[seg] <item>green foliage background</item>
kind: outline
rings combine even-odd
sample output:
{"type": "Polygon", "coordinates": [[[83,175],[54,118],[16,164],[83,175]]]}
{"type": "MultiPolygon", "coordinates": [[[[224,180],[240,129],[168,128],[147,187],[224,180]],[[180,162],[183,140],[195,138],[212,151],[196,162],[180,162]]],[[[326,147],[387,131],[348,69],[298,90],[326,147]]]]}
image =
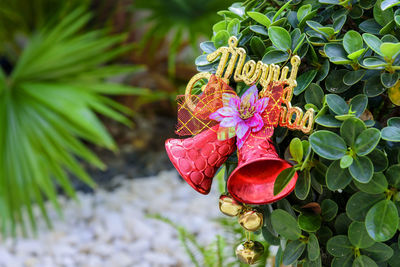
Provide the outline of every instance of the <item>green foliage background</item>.
{"type": "MultiPolygon", "coordinates": [[[[246,49],[248,58],[268,64],[290,65],[288,61],[292,55],[300,56],[302,61],[292,104],[305,110],[312,108],[316,110],[315,131],[309,136],[297,131],[289,131],[284,128],[277,128],[273,138],[282,157],[287,151],[299,176],[295,190],[290,196],[276,203],[259,207],[263,211],[266,221],[261,233],[270,244],[279,246],[276,264],[307,266],[398,266],[400,259],[399,217],[400,205],[400,105],[399,100],[400,42],[400,2],[395,0],[376,1],[372,0],[349,1],[329,0],[297,0],[289,2],[249,0],[243,3],[235,3],[226,10],[218,12],[224,18],[213,26],[212,40],[199,44],[204,53],[195,60],[199,71],[215,72],[219,62],[208,62],[205,57],[219,47],[226,46],[230,36],[237,36],[240,46],[246,49]]],[[[290,180],[287,170],[278,177],[274,190],[279,193],[290,180]]],[[[235,88],[239,91],[245,85],[238,83],[235,88]]]]}

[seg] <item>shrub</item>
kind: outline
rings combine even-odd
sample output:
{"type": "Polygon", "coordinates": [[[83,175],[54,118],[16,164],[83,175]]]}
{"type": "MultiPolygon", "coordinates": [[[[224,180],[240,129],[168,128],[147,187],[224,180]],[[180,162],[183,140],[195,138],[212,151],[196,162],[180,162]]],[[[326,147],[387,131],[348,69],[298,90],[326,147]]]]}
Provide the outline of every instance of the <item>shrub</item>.
{"type": "MultiPolygon", "coordinates": [[[[270,244],[279,246],[277,264],[307,266],[399,266],[400,258],[399,238],[400,182],[400,85],[399,77],[400,63],[400,1],[350,0],[297,0],[289,2],[249,0],[241,4],[237,3],[221,13],[224,19],[213,26],[213,39],[201,44],[204,54],[196,60],[198,71],[215,72],[219,62],[209,63],[203,60],[205,55],[222,46],[227,46],[229,36],[237,36],[240,46],[245,48],[248,58],[268,64],[289,65],[288,61],[292,55],[298,55],[302,59],[292,104],[305,110],[312,107],[316,112],[314,131],[310,136],[298,131],[289,131],[285,128],[276,128],[273,138],[281,156],[288,152],[299,176],[294,192],[286,198],[275,203],[259,207],[263,210],[265,221],[262,234],[270,244]]],[[[235,84],[232,78],[230,85],[238,90],[245,85],[235,84]]]]}

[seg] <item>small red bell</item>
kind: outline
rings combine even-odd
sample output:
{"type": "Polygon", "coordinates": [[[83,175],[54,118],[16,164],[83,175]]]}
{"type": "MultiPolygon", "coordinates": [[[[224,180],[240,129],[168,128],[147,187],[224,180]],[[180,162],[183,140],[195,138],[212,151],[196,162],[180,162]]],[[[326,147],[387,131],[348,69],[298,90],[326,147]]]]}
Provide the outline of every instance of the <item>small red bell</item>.
{"type": "Polygon", "coordinates": [[[263,137],[261,133],[252,133],[238,152],[238,167],[233,171],[228,180],[227,187],[230,195],[240,202],[248,204],[268,204],[279,200],[290,194],[295,187],[297,179],[297,172],[289,183],[278,195],[274,196],[273,190],[275,181],[280,172],[285,169],[291,167],[289,163],[279,157],[272,143],[271,139],[263,137]]]}
{"type": "Polygon", "coordinates": [[[190,185],[197,191],[203,194],[208,194],[211,188],[212,179],[219,168],[227,159],[229,155],[233,153],[236,148],[235,142],[235,138],[233,138],[221,141],[217,139],[217,132],[219,125],[213,127],[193,137],[185,139],[168,139],[165,143],[165,147],[168,155],[171,161],[179,173],[189,185],[190,185]]]}

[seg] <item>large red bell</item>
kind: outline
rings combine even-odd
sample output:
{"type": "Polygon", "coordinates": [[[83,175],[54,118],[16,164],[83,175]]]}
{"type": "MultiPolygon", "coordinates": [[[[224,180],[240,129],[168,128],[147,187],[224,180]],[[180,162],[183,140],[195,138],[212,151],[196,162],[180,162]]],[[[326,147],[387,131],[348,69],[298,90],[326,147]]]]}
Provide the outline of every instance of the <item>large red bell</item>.
{"type": "Polygon", "coordinates": [[[291,167],[289,163],[279,157],[270,138],[266,138],[260,133],[252,133],[245,142],[238,152],[238,167],[233,171],[228,180],[227,187],[230,195],[240,202],[248,204],[268,204],[280,200],[292,192],[295,187],[297,179],[297,172],[289,183],[279,194],[274,196],[273,190],[275,181],[280,172],[285,169],[291,167]]]}
{"type": "Polygon", "coordinates": [[[180,174],[188,184],[192,186],[195,190],[203,194],[208,194],[210,190],[212,182],[212,179],[218,169],[227,159],[229,155],[233,153],[236,148],[235,142],[236,138],[232,138],[221,141],[217,139],[217,132],[219,125],[217,125],[193,137],[185,139],[168,139],[165,143],[165,147],[168,155],[171,161],[180,174]]]}

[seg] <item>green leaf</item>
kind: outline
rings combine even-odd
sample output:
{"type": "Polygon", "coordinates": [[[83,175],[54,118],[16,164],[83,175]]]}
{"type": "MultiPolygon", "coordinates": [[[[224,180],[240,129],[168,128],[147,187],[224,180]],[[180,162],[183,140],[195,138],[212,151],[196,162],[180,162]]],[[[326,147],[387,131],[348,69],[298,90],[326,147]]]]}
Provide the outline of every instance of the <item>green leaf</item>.
{"type": "Polygon", "coordinates": [[[346,234],[347,236],[349,226],[352,222],[352,220],[345,214],[347,213],[340,213],[336,218],[334,226],[337,233],[340,234],[346,234]]]}
{"type": "Polygon", "coordinates": [[[263,56],[261,61],[266,64],[274,64],[286,61],[289,57],[289,54],[286,52],[281,51],[277,50],[273,50],[269,51],[263,56]]]}
{"type": "Polygon", "coordinates": [[[293,167],[289,167],[291,168],[284,169],[278,176],[275,181],[274,186],[274,195],[278,195],[288,184],[294,176],[295,174],[295,168],[293,167]]]}
{"type": "Polygon", "coordinates": [[[306,247],[306,244],[299,240],[295,240],[288,243],[283,253],[282,262],[285,265],[290,265],[296,261],[302,254],[304,251],[306,247]]]}
{"type": "Polygon", "coordinates": [[[378,0],[375,4],[373,11],[373,15],[375,20],[382,26],[384,26],[390,22],[393,19],[394,15],[392,8],[390,8],[383,10],[381,9],[381,5],[382,1],[380,0],[378,0]]]}
{"type": "Polygon", "coordinates": [[[261,58],[265,55],[264,54],[266,48],[261,38],[257,36],[253,36],[250,41],[250,44],[251,48],[255,55],[256,55],[260,58],[261,58]]]}
{"type": "Polygon", "coordinates": [[[374,166],[374,172],[379,172],[383,171],[387,168],[388,164],[388,159],[384,152],[378,149],[375,149],[369,154],[368,155],[374,166]]]}
{"type": "Polygon", "coordinates": [[[354,179],[362,183],[367,183],[371,180],[373,173],[373,165],[369,158],[365,156],[356,156],[353,160],[352,166],[351,164],[349,168],[350,173],[354,179]]]}
{"type": "Polygon", "coordinates": [[[374,205],[368,212],[366,218],[365,223],[368,233],[375,241],[380,242],[386,241],[393,237],[397,230],[399,222],[399,215],[396,207],[391,200],[382,200],[374,205]]]}
{"type": "Polygon", "coordinates": [[[312,6],[309,4],[305,4],[307,5],[302,5],[297,11],[297,18],[299,22],[303,20],[302,19],[310,13],[312,9],[312,6]]]}
{"type": "Polygon", "coordinates": [[[382,84],[380,78],[380,76],[374,76],[376,77],[372,77],[365,81],[364,86],[364,93],[369,97],[373,97],[379,95],[385,91],[386,89],[382,84]]]}
{"type": "Polygon", "coordinates": [[[396,142],[400,142],[400,128],[396,127],[392,127],[390,126],[382,129],[381,134],[382,139],[389,141],[396,142]]]}
{"type": "Polygon", "coordinates": [[[384,66],[387,65],[387,61],[386,63],[383,59],[376,57],[368,57],[363,60],[363,64],[366,68],[375,69],[383,69],[384,66]]]}
{"type": "Polygon", "coordinates": [[[336,118],[335,116],[328,114],[326,115],[322,115],[317,117],[315,121],[318,124],[326,127],[333,128],[338,128],[341,126],[342,122],[337,119],[336,118]]]}
{"type": "Polygon", "coordinates": [[[363,48],[363,49],[358,50],[348,55],[347,58],[348,58],[354,61],[360,57],[365,51],[366,49],[363,48]]]}
{"type": "Polygon", "coordinates": [[[343,235],[337,235],[328,240],[327,245],[327,250],[332,256],[339,257],[343,257],[348,255],[352,253],[352,248],[351,244],[348,239],[347,236],[343,235]]]}
{"type": "Polygon", "coordinates": [[[297,78],[297,85],[294,89],[294,95],[298,95],[300,94],[308,87],[315,77],[317,73],[317,70],[311,70],[304,73],[297,78]]]}
{"type": "Polygon", "coordinates": [[[370,182],[368,183],[361,183],[357,181],[353,181],[358,189],[366,193],[371,194],[376,194],[383,193],[387,190],[388,186],[388,183],[385,176],[381,173],[374,173],[372,178],[370,182]]]}
{"type": "Polygon", "coordinates": [[[358,154],[356,155],[363,156],[369,154],[376,146],[379,142],[380,138],[380,132],[378,129],[374,128],[370,128],[365,130],[356,138],[354,145],[354,151],[358,154]]]}
{"type": "Polygon", "coordinates": [[[312,233],[310,233],[308,241],[307,246],[308,257],[310,261],[314,261],[318,259],[319,256],[320,258],[320,248],[318,238],[312,233]]]}
{"type": "Polygon", "coordinates": [[[352,111],[355,111],[355,115],[356,117],[360,117],[365,110],[368,104],[368,98],[367,96],[363,94],[359,94],[352,98],[349,105],[350,105],[352,111]]]}
{"type": "Polygon", "coordinates": [[[268,34],[271,41],[276,48],[282,51],[286,52],[290,50],[292,41],[289,32],[285,29],[281,27],[273,26],[272,26],[268,28],[268,34]]]}
{"type": "Polygon", "coordinates": [[[376,242],[370,237],[369,236],[364,222],[352,222],[348,230],[348,237],[353,246],[357,248],[367,248],[371,246],[376,242]]]}
{"type": "Polygon", "coordinates": [[[345,156],[341,158],[340,163],[340,167],[343,169],[348,168],[351,164],[352,166],[353,161],[353,158],[349,155],[345,155],[345,156]]]}
{"type": "Polygon", "coordinates": [[[260,24],[268,28],[270,26],[271,22],[269,18],[265,15],[261,13],[257,12],[247,12],[247,15],[260,24]]]}
{"type": "Polygon", "coordinates": [[[321,218],[319,215],[315,214],[301,214],[298,218],[298,224],[302,230],[309,232],[314,232],[318,230],[320,228],[321,224],[321,218]]]}
{"type": "Polygon", "coordinates": [[[326,55],[330,58],[342,58],[345,60],[347,60],[347,54],[342,45],[341,44],[333,43],[329,43],[324,46],[324,51],[326,55]]]}
{"type": "Polygon", "coordinates": [[[349,107],[343,98],[335,94],[328,94],[324,97],[326,97],[326,101],[329,107],[335,114],[340,115],[347,114],[349,109],[349,107]]]}
{"type": "Polygon", "coordinates": [[[394,86],[397,82],[399,78],[399,77],[398,73],[389,73],[385,72],[381,74],[381,82],[386,88],[390,88],[394,86]]]}
{"type": "Polygon", "coordinates": [[[295,193],[296,197],[302,200],[306,199],[309,193],[311,184],[311,179],[310,172],[306,170],[305,171],[299,172],[298,180],[297,180],[295,189],[295,193]]]}
{"type": "Polygon", "coordinates": [[[398,16],[395,16],[394,21],[395,19],[395,23],[398,25],[396,26],[400,26],[400,15],[396,15],[398,16]]]}
{"type": "Polygon", "coordinates": [[[394,117],[390,118],[387,122],[387,125],[390,126],[391,126],[395,127],[400,128],[400,117],[394,117]]]}
{"type": "Polygon", "coordinates": [[[357,83],[358,82],[362,79],[365,74],[365,71],[363,70],[357,70],[355,71],[350,71],[345,74],[343,78],[343,83],[349,86],[350,86],[357,83]]]}
{"type": "Polygon", "coordinates": [[[318,155],[327,159],[334,160],[342,158],[347,152],[347,147],[344,141],[341,137],[334,133],[326,130],[322,130],[314,133],[310,136],[309,140],[312,148],[318,155]]]}
{"type": "Polygon", "coordinates": [[[385,198],[384,194],[380,194],[372,195],[362,192],[357,192],[351,196],[346,205],[346,213],[351,220],[356,221],[364,221],[365,218],[367,213],[372,206],[381,200],[385,198]]]}
{"type": "Polygon", "coordinates": [[[348,54],[350,54],[359,50],[363,48],[363,39],[359,33],[353,30],[349,30],[344,36],[343,40],[343,44],[344,48],[348,54]]]}
{"type": "Polygon", "coordinates": [[[385,0],[381,2],[381,6],[380,6],[383,11],[389,8],[396,6],[396,5],[400,5],[400,1],[396,0],[385,0]]]}
{"type": "Polygon", "coordinates": [[[346,255],[348,256],[340,257],[335,257],[332,262],[331,265],[331,267],[352,267],[353,261],[353,255],[351,254],[346,255]]]}
{"type": "Polygon", "coordinates": [[[230,36],[229,32],[225,30],[222,30],[218,32],[213,36],[212,40],[214,43],[214,45],[217,49],[224,46],[228,46],[228,40],[230,36]]]}
{"type": "Polygon", "coordinates": [[[227,28],[228,33],[232,36],[235,36],[239,34],[240,30],[240,28],[241,24],[239,19],[235,18],[236,19],[231,20],[228,25],[227,28]]]}
{"type": "Polygon", "coordinates": [[[299,163],[302,162],[303,156],[303,148],[302,141],[298,138],[293,138],[290,143],[290,153],[294,160],[299,163]]]}
{"type": "Polygon", "coordinates": [[[326,90],[327,90],[332,93],[339,94],[344,92],[351,87],[343,83],[343,79],[344,75],[349,71],[342,69],[339,70],[332,70],[329,74],[325,80],[325,84],[326,90]]]}
{"type": "Polygon", "coordinates": [[[400,53],[400,43],[385,43],[387,42],[380,44],[380,50],[383,55],[387,61],[396,58],[400,53]]]}
{"type": "Polygon", "coordinates": [[[334,201],[329,199],[326,199],[322,201],[321,206],[321,215],[323,220],[326,221],[331,221],[335,218],[338,211],[338,206],[334,201]]]}
{"type": "Polygon", "coordinates": [[[264,26],[256,25],[251,25],[250,28],[250,30],[256,33],[267,36],[268,34],[268,33],[265,27],[264,26]]]}
{"type": "Polygon", "coordinates": [[[285,238],[289,240],[297,240],[301,235],[301,231],[298,225],[296,220],[290,214],[285,211],[280,209],[277,209],[272,212],[271,217],[271,222],[273,227],[276,232],[285,238]]]}
{"type": "Polygon", "coordinates": [[[372,259],[367,256],[363,255],[359,255],[354,261],[352,267],[378,267],[378,266],[372,259]]]}
{"type": "Polygon", "coordinates": [[[393,243],[390,247],[392,248],[393,252],[394,252],[392,257],[390,258],[388,262],[390,266],[395,267],[400,261],[400,250],[398,244],[393,243]]]}
{"type": "Polygon", "coordinates": [[[376,243],[370,247],[363,249],[361,249],[362,254],[366,255],[372,259],[377,262],[384,262],[391,258],[393,254],[393,250],[387,245],[383,243],[378,243],[379,242],[376,243]]]}
{"type": "Polygon", "coordinates": [[[379,38],[372,34],[368,33],[364,33],[362,36],[365,42],[370,49],[371,49],[376,53],[383,56],[380,50],[380,49],[382,42],[379,38]]]}
{"type": "Polygon", "coordinates": [[[396,164],[389,167],[385,173],[388,183],[393,186],[397,188],[400,188],[400,175],[399,177],[400,169],[400,164],[396,164]]]}
{"type": "Polygon", "coordinates": [[[337,161],[332,162],[327,171],[326,176],[326,183],[328,188],[333,191],[341,189],[343,189],[352,181],[352,177],[348,169],[344,169],[340,167],[340,160],[335,160],[337,161]]]}
{"type": "Polygon", "coordinates": [[[324,95],[322,88],[317,84],[313,83],[311,83],[305,92],[305,99],[307,103],[309,103],[313,104],[319,108],[319,109],[322,108],[322,104],[324,95]]]}

